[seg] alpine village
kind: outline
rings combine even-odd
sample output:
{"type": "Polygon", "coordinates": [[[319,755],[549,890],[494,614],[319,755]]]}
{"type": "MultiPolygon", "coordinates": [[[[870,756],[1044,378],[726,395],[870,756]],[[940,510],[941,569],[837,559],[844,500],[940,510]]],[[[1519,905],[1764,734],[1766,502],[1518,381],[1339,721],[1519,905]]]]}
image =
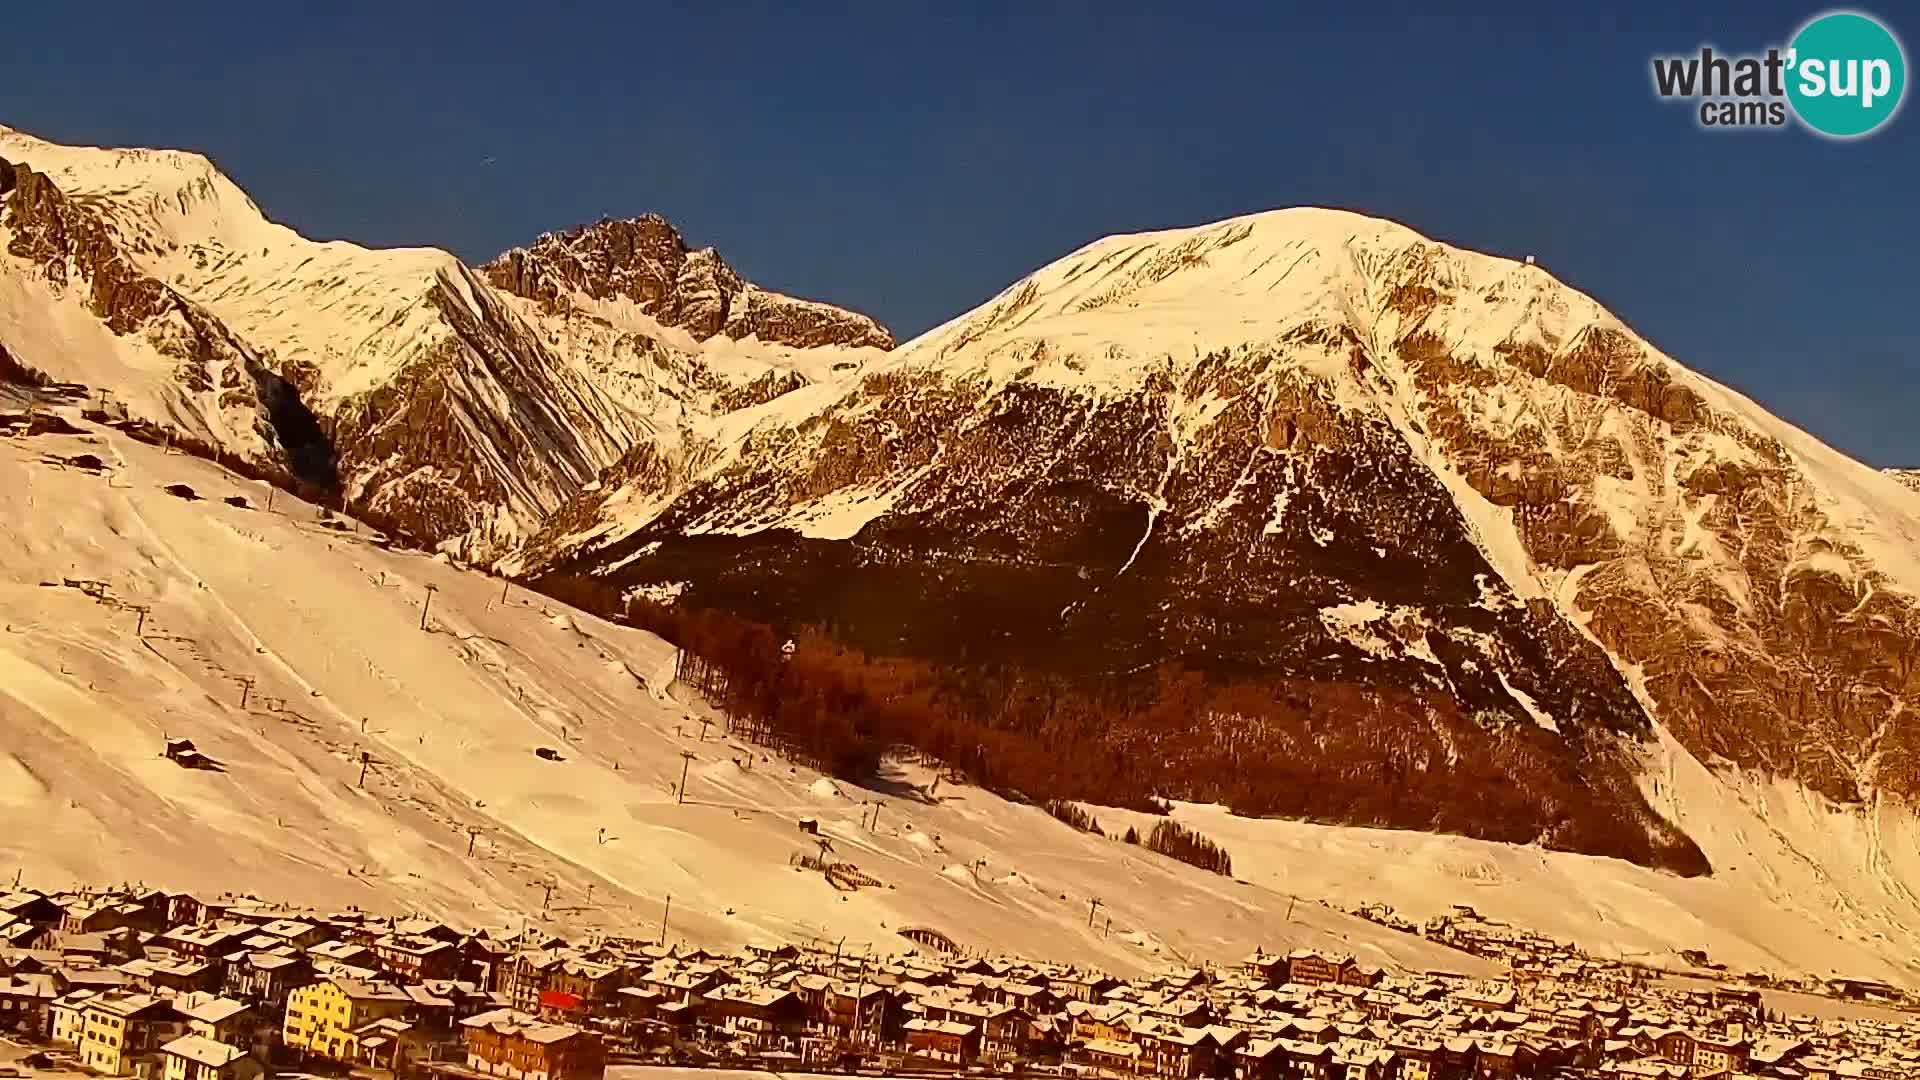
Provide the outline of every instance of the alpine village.
{"type": "Polygon", "coordinates": [[[0,903],[0,1077],[57,1073],[164,1080],[307,1080],[314,1077],[581,1080],[690,1068],[882,1075],[965,1073],[1200,1080],[1497,1080],[1524,1078],[1899,1080],[1920,1079],[1920,1011],[1896,988],[1847,980],[1789,986],[1757,977],[1687,978],[1591,955],[1460,908],[1416,928],[1377,908],[1357,913],[1498,961],[1508,974],[1491,982],[1444,971],[1390,971],[1307,950],[1253,953],[1232,969],[1192,968],[1136,979],[976,953],[927,928],[904,928],[893,952],[788,943],[721,955],[656,937],[568,942],[531,926],[512,933],[464,931],[425,917],[380,917],[357,910],[321,913],[243,896],[208,897],[135,888],[46,893],[14,883],[0,903]]]}

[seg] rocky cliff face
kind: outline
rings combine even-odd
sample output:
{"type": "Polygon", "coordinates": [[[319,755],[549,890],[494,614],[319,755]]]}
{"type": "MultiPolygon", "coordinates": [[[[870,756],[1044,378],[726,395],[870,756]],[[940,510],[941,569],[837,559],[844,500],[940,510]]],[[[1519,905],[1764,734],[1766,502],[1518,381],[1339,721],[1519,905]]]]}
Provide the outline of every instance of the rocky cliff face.
{"type": "MultiPolygon", "coordinates": [[[[1539,748],[1535,768],[1583,776],[1597,805],[1647,838],[1630,852],[1539,792],[1540,840],[1660,862],[1677,842],[1608,751],[1650,745],[1657,720],[1699,758],[1761,769],[1842,799],[1916,794],[1913,569],[1884,533],[1920,536],[1920,504],[1893,482],[1845,460],[1655,352],[1595,304],[1534,268],[1446,248],[1390,224],[1328,211],[1288,211],[1206,228],[1104,241],[1062,260],[856,379],[782,400],[677,496],[657,473],[641,473],[624,522],[601,509],[585,546],[548,536],[556,561],[784,624],[820,623],[869,650],[951,662],[1041,666],[1105,680],[1168,657],[1219,674],[1313,679],[1435,695],[1467,726],[1408,721],[1414,747],[1435,731],[1446,760],[1466,746],[1523,738],[1539,748]]],[[[1308,760],[1354,717],[1325,716],[1286,744],[1308,760]]],[[[1506,836],[1488,821],[1465,830],[1506,836]]]]}
{"type": "Polygon", "coordinates": [[[718,416],[789,393],[835,362],[810,358],[850,342],[891,344],[890,335],[864,316],[759,291],[708,251],[688,251],[672,227],[657,216],[575,230],[476,272],[443,252],[424,249],[377,251],[342,243],[317,244],[267,220],[249,198],[202,156],[182,152],[64,147],[0,128],[0,153],[24,164],[8,169],[4,273],[27,285],[0,295],[14,325],[46,329],[0,341],[21,363],[122,397],[132,413],[251,459],[290,462],[317,482],[337,483],[347,500],[427,542],[449,544],[476,560],[502,555],[631,450],[677,460],[718,416]],[[575,294],[617,302],[609,314],[574,310],[575,294]],[[700,339],[721,335],[724,356],[687,344],[681,328],[700,339]],[[298,451],[276,424],[291,423],[298,451]]]}
{"type": "MultiPolygon", "coordinates": [[[[122,236],[84,201],[67,197],[46,175],[25,164],[8,164],[3,171],[4,210],[0,214],[11,271],[23,274],[51,306],[70,300],[99,321],[112,338],[170,365],[158,379],[158,399],[164,410],[191,419],[184,432],[319,485],[335,481],[334,457],[295,388],[209,312],[143,270],[125,249],[122,236]]],[[[17,363],[37,372],[71,374],[69,342],[24,335],[10,347],[17,363]]],[[[54,322],[53,312],[27,312],[27,318],[54,322]]]]}
{"type": "Polygon", "coordinates": [[[892,335],[872,319],[846,310],[768,292],[744,281],[712,248],[690,250],[674,226],[655,214],[632,219],[606,219],[563,232],[542,235],[532,247],[510,250],[481,269],[491,284],[515,295],[541,302],[551,310],[566,310],[576,294],[597,300],[623,300],[667,326],[685,329],[699,340],[721,335],[736,339],[754,336],[762,341],[806,348],[824,346],[892,348],[892,335]]]}

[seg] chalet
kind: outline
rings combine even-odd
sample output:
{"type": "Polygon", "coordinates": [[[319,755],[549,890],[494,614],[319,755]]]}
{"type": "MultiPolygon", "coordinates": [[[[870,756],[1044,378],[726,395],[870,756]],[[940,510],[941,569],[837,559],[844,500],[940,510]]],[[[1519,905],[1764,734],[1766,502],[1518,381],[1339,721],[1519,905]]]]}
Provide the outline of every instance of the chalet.
{"type": "Polygon", "coordinates": [[[1280,1052],[1281,1044],[1280,1039],[1259,1038],[1245,1040],[1233,1053],[1232,1080],[1283,1080],[1286,1057],[1280,1052]]]}
{"type": "Polygon", "coordinates": [[[462,965],[462,955],[456,944],[424,935],[389,934],[375,939],[371,946],[376,963],[396,979],[406,981],[452,978],[462,965]]]}
{"type": "Polygon", "coordinates": [[[17,891],[0,894],[0,912],[14,917],[19,921],[45,927],[56,927],[63,921],[64,911],[60,905],[49,897],[35,892],[17,891]]]}
{"type": "Polygon", "coordinates": [[[1296,949],[1287,956],[1288,982],[1304,985],[1321,985],[1341,982],[1341,969],[1352,961],[1343,956],[1327,957],[1312,949],[1296,949]]]}
{"type": "Polygon", "coordinates": [[[1333,1074],[1333,1048],[1331,1044],[1287,1039],[1281,1039],[1279,1051],[1284,1060],[1283,1075],[1300,1080],[1342,1080],[1333,1074]]]}
{"type": "Polygon", "coordinates": [[[189,1034],[196,1035],[219,1042],[240,1043],[245,1042],[254,1025],[255,1016],[250,1006],[244,1002],[208,993],[187,994],[174,999],[173,1007],[186,1021],[189,1034]]]}
{"type": "Polygon", "coordinates": [[[1141,1050],[1138,1072],[1142,1075],[1173,1080],[1188,1080],[1211,1073],[1218,1046],[1208,1035],[1208,1029],[1150,1022],[1135,1029],[1133,1041],[1141,1050]]]}
{"type": "Polygon", "coordinates": [[[141,955],[143,951],[139,934],[130,927],[106,932],[82,934],[61,934],[59,941],[59,952],[68,960],[85,960],[100,964],[123,961],[141,955]]]}
{"type": "Polygon", "coordinates": [[[718,970],[695,966],[680,970],[656,968],[641,977],[641,983],[669,1000],[688,1002],[708,994],[732,980],[727,974],[718,970]]]}
{"type": "Polygon", "coordinates": [[[61,994],[57,976],[49,973],[19,973],[0,976],[0,1031],[22,1034],[38,1039],[46,1036],[50,1027],[49,1009],[61,994]]]}
{"type": "Polygon", "coordinates": [[[1385,975],[1384,969],[1376,965],[1361,964],[1350,959],[1341,965],[1336,979],[1340,985],[1366,988],[1370,988],[1379,984],[1385,975]]]}
{"type": "MultiPolygon", "coordinates": [[[[59,926],[62,935],[94,934],[129,927],[131,913],[126,905],[103,899],[95,902],[75,901],[64,909],[59,926]]],[[[132,911],[137,912],[138,908],[134,906],[132,911]]]]}
{"type": "Polygon", "coordinates": [[[53,931],[45,926],[26,921],[10,914],[0,913],[0,947],[15,948],[34,948],[51,942],[53,931]]]}
{"type": "Polygon", "coordinates": [[[1150,1018],[1183,1026],[1194,1027],[1203,1026],[1215,1018],[1211,1007],[1203,1000],[1180,998],[1150,1007],[1144,1011],[1150,1018]]]}
{"type": "Polygon", "coordinates": [[[417,1062],[429,1059],[432,1054],[433,1043],[425,1028],[416,1022],[396,1017],[384,1017],[372,1021],[354,1030],[355,1062],[367,1068],[403,1075],[412,1070],[417,1062]]]}
{"type": "Polygon", "coordinates": [[[845,1038],[875,1038],[890,1031],[894,1021],[893,998],[879,986],[855,985],[835,982],[829,989],[825,998],[825,1026],[845,1038]]]}
{"type": "Polygon", "coordinates": [[[1036,983],[1002,980],[999,984],[988,989],[984,999],[992,1003],[1008,1005],[1021,1011],[1028,1016],[1038,1016],[1052,1013],[1058,1008],[1059,1002],[1052,992],[1045,987],[1036,983]]]}
{"type": "Polygon", "coordinates": [[[1356,1040],[1342,1043],[1335,1048],[1333,1063],[1335,1074],[1341,1080],[1386,1080],[1395,1075],[1396,1055],[1392,1050],[1370,1041],[1356,1040]]]}
{"type": "Polygon", "coordinates": [[[1047,982],[1057,998],[1063,1002],[1074,1001],[1091,1003],[1101,1001],[1106,992],[1121,984],[1115,979],[1096,974],[1072,974],[1051,979],[1047,982]]]}
{"type": "Polygon", "coordinates": [[[1517,998],[1513,986],[1500,983],[1484,983],[1463,988],[1453,993],[1453,1000],[1466,1007],[1484,1012],[1504,1011],[1512,1008],[1517,998]]]}
{"type": "Polygon", "coordinates": [[[162,1046],[163,1080],[257,1080],[265,1071],[262,1065],[242,1048],[194,1034],[176,1037],[162,1046]]]}
{"type": "Polygon", "coordinates": [[[1330,1044],[1339,1038],[1339,1033],[1333,1024],[1321,1017],[1306,1017],[1296,1019],[1289,1025],[1298,1041],[1313,1044],[1330,1044]]]}
{"type": "Polygon", "coordinates": [[[1240,963],[1241,972],[1260,986],[1273,987],[1288,981],[1290,974],[1290,962],[1288,957],[1277,954],[1268,954],[1261,950],[1257,950],[1240,963]]]}
{"type": "Polygon", "coordinates": [[[541,1023],[535,1016],[509,1009],[497,1009],[462,1020],[465,1037],[467,1067],[475,1072],[519,1080],[602,1080],[605,1072],[605,1049],[599,1036],[569,1025],[541,1023]]]}
{"type": "Polygon", "coordinates": [[[968,1066],[978,1059],[980,1052],[980,1031],[976,1025],[947,1021],[933,1020],[922,1017],[908,1021],[905,1026],[909,1056],[944,1064],[968,1066]]]}
{"type": "Polygon", "coordinates": [[[976,1003],[967,1003],[943,1010],[936,1018],[976,1026],[980,1033],[980,1051],[982,1056],[995,1060],[1009,1060],[1024,1053],[1028,1026],[1028,1017],[1012,1005],[976,1003]]]}
{"type": "Polygon", "coordinates": [[[286,919],[277,919],[258,927],[259,933],[299,950],[304,950],[323,943],[332,937],[333,928],[298,920],[286,919]]]}
{"type": "Polygon", "coordinates": [[[1811,1046],[1805,1039],[1778,1036],[1754,1040],[1749,1050],[1749,1066],[1775,1070],[1783,1066],[1790,1066],[1810,1051],[1811,1046]]]}
{"type": "Polygon", "coordinates": [[[1691,1068],[1694,1062],[1695,1039],[1689,1032],[1677,1029],[1653,1029],[1647,1031],[1638,1043],[1644,1047],[1650,1041],[1652,1052],[1667,1062],[1691,1068]]]}
{"type": "Polygon", "coordinates": [[[1408,1036],[1393,1040],[1390,1044],[1399,1061],[1398,1080],[1438,1080],[1441,1074],[1437,1064],[1441,1057],[1441,1045],[1435,1040],[1408,1036]]]}
{"type": "Polygon", "coordinates": [[[1475,1042],[1475,1063],[1473,1075],[1478,1080],[1509,1080],[1517,1076],[1530,1076],[1534,1074],[1536,1054],[1527,1044],[1486,1039],[1475,1042]]]}
{"type": "Polygon", "coordinates": [[[298,913],[282,905],[264,902],[250,895],[232,902],[225,914],[230,921],[248,924],[256,929],[298,913]]]}
{"type": "Polygon", "coordinates": [[[449,1033],[453,1032],[458,1021],[498,1007],[498,1003],[492,995],[476,983],[462,980],[429,980],[403,987],[403,991],[415,1001],[415,1007],[409,1014],[429,1029],[449,1033]]]}
{"type": "Polygon", "coordinates": [[[488,986],[495,985],[497,968],[512,952],[505,944],[483,936],[476,936],[465,940],[460,944],[461,958],[461,967],[458,978],[488,986]]]}
{"type": "Polygon", "coordinates": [[[513,1009],[530,1015],[539,1009],[540,996],[546,989],[551,974],[566,957],[559,952],[551,949],[520,951],[510,956],[495,969],[495,989],[513,1009]]]}
{"type": "Polygon", "coordinates": [[[303,957],[291,957],[262,952],[248,952],[225,966],[223,990],[231,996],[257,1000],[276,1007],[282,1005],[293,988],[311,982],[311,964],[303,957]]]}
{"type": "Polygon", "coordinates": [[[202,959],[183,958],[179,959],[138,959],[118,966],[117,970],[126,974],[135,986],[154,993],[177,994],[208,990],[219,984],[221,972],[214,964],[202,959]]]}
{"type": "Polygon", "coordinates": [[[689,1000],[669,999],[661,1001],[654,1009],[654,1019],[681,1038],[691,1035],[704,1018],[708,1001],[703,997],[697,997],[689,1000]]]}
{"type": "Polygon", "coordinates": [[[789,1045],[805,1032],[807,1013],[804,1002],[792,991],[762,986],[749,987],[738,984],[728,984],[707,995],[705,1012],[708,1022],[725,1032],[734,1040],[757,1049],[776,1049],[789,1045]]]}
{"type": "Polygon", "coordinates": [[[377,958],[371,949],[361,944],[341,939],[334,939],[308,949],[307,954],[311,961],[323,961],[363,968],[373,968],[377,963],[377,958]]]}
{"type": "Polygon", "coordinates": [[[219,913],[224,913],[224,905],[213,911],[203,898],[189,892],[167,893],[164,899],[166,919],[169,926],[196,925],[213,921],[219,913]]]}
{"type": "Polygon", "coordinates": [[[48,1009],[49,1027],[48,1038],[55,1045],[67,1047],[78,1047],[84,1040],[85,1011],[89,1002],[98,995],[97,991],[83,989],[69,992],[51,1003],[48,1009]]]}
{"type": "Polygon", "coordinates": [[[456,929],[436,920],[419,917],[395,919],[391,928],[394,934],[404,937],[419,937],[442,941],[451,944],[459,944],[467,937],[456,929]]]}
{"type": "Polygon", "coordinates": [[[176,926],[162,934],[157,943],[183,956],[201,958],[222,955],[250,934],[249,928],[233,925],[176,926]]]}
{"type": "Polygon", "coordinates": [[[571,1017],[585,1017],[606,1009],[612,1004],[616,993],[627,982],[628,970],[617,965],[576,958],[566,958],[549,971],[540,998],[540,1007],[543,1013],[551,1007],[571,1017]]]}
{"type": "Polygon", "coordinates": [[[614,1008],[617,1015],[628,1020],[653,1020],[658,1018],[658,1009],[664,1000],[658,993],[643,987],[622,987],[616,993],[614,1008]]]}
{"type": "Polygon", "coordinates": [[[1137,1074],[1140,1069],[1141,1048],[1130,1042],[1108,1039],[1093,1039],[1074,1047],[1069,1054],[1070,1060],[1089,1068],[1098,1074],[1106,1076],[1129,1077],[1137,1074]]]}
{"type": "Polygon", "coordinates": [[[1064,1009],[1070,1025],[1068,1035],[1071,1041],[1084,1043],[1099,1040],[1127,1042],[1131,1035],[1125,1021],[1129,1014],[1129,1008],[1123,1003],[1092,1004],[1074,1000],[1064,1009]]]}
{"type": "Polygon", "coordinates": [[[1744,1072],[1748,1066],[1750,1046],[1740,1025],[1731,1025],[1724,1036],[1701,1034],[1693,1036],[1691,1071],[1696,1076],[1711,1076],[1744,1072]]]}

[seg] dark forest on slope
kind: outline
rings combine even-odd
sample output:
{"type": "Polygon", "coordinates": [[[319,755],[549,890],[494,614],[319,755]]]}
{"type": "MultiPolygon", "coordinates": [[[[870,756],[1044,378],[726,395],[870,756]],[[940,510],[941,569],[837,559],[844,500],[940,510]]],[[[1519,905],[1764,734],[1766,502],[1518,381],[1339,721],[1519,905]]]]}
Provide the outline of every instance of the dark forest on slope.
{"type": "Polygon", "coordinates": [[[793,655],[782,653],[783,632],[727,612],[622,600],[618,588],[591,578],[555,575],[534,584],[553,599],[657,633],[687,652],[681,675],[733,718],[736,732],[831,774],[856,779],[872,776],[889,750],[908,746],[996,792],[1030,800],[1071,799],[1157,812],[1165,798],[1221,803],[1244,815],[1436,831],[1617,857],[1693,875],[1711,869],[1693,842],[1645,809],[1633,788],[1631,760],[1607,732],[1579,735],[1575,752],[1545,731],[1508,725],[1485,731],[1447,695],[1281,677],[1221,679],[1169,663],[1102,686],[1007,665],[961,669],[911,659],[868,656],[814,629],[799,630],[793,655]]]}

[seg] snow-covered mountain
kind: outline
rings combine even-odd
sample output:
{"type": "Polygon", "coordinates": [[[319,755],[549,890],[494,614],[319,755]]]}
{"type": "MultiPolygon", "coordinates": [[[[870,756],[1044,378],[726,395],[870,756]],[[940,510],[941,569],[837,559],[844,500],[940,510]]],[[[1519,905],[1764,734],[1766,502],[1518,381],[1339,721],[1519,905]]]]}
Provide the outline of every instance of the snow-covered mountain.
{"type": "MultiPolygon", "coordinates": [[[[783,623],[821,622],[866,649],[960,662],[1008,662],[1109,676],[1157,661],[1401,693],[1397,714],[1362,746],[1328,744],[1379,721],[1379,698],[1351,710],[1267,720],[1264,764],[1283,790],[1334,769],[1373,768],[1416,791],[1459,785],[1459,761],[1486,762],[1523,800],[1462,830],[1702,870],[1685,832],[1704,830],[1649,763],[1669,744],[1701,763],[1783,781],[1878,821],[1919,797],[1920,496],[1664,356],[1617,319],[1537,266],[1442,246],[1396,224],[1338,211],[1297,208],[1197,228],[1099,240],[871,366],[730,417],[732,439],[702,474],[675,480],[655,470],[576,500],[531,547],[537,558],[783,623]]],[[[1855,856],[1898,892],[1920,885],[1911,851],[1881,839],[1855,856]]],[[[1421,828],[1430,804],[1414,798],[1377,823],[1421,828]]],[[[1220,746],[1248,739],[1243,716],[1223,723],[1220,746]]]]}
{"type": "Polygon", "coordinates": [[[265,218],[250,198],[200,154],[65,147],[0,128],[0,154],[13,180],[0,223],[0,344],[26,368],[112,394],[134,413],[250,459],[288,464],[322,485],[339,481],[352,504],[396,520],[420,537],[475,554],[502,551],[638,444],[672,457],[715,416],[891,345],[887,332],[862,316],[774,294],[745,283],[710,250],[691,252],[665,221],[604,222],[509,253],[478,272],[442,250],[370,250],[345,242],[313,242],[265,218]]]}
{"type": "MultiPolygon", "coordinates": [[[[866,652],[1112,686],[1172,665],[1247,692],[1194,710],[1180,737],[1121,748],[1157,760],[1172,794],[1250,812],[1180,807],[1265,886],[1418,910],[1470,882],[1483,909],[1618,951],[1708,946],[1739,964],[1920,978],[1920,954],[1889,939],[1919,919],[1920,491],[1830,449],[1669,358],[1544,268],[1439,245],[1402,226],[1336,210],[1300,209],[1090,244],[905,346],[865,316],[760,290],[657,218],[594,222],[469,268],[447,253],[310,241],[273,222],[201,156],[63,147],[0,128],[0,377],[69,383],[188,438],[327,488],[460,556],[531,574],[573,570],[782,625],[818,624],[866,652]],[[1362,781],[1381,797],[1328,804],[1319,794],[1362,781]]],[[[511,885],[450,855],[468,826],[502,830],[515,872],[598,882],[643,905],[700,888],[710,936],[874,929],[944,916],[953,889],[967,894],[961,930],[982,933],[1017,908],[1036,952],[1074,922],[1052,896],[1178,895],[1228,912],[1183,938],[1145,904],[1137,943],[1074,942],[1080,956],[1142,960],[1150,943],[1207,953],[1272,930],[1261,903],[1142,869],[1135,857],[1043,836],[985,888],[939,840],[1004,846],[1035,823],[999,801],[942,805],[874,851],[927,887],[831,916],[747,883],[788,852],[763,815],[816,808],[812,775],[738,777],[711,761],[735,818],[691,830],[627,786],[660,782],[680,759],[667,730],[692,704],[628,700],[634,674],[667,655],[646,635],[559,622],[563,651],[491,610],[492,583],[304,526],[115,491],[29,447],[8,464],[9,634],[0,644],[0,814],[60,824],[0,850],[78,874],[102,867],[48,842],[120,828],[157,873],[180,845],[156,823],[215,813],[239,856],[269,858],[301,889],[351,865],[386,869],[352,898],[437,876],[436,899],[513,908],[511,885]],[[159,726],[203,729],[255,778],[291,769],[289,786],[208,795],[130,751],[159,726]],[[48,580],[174,617],[182,654],[119,642],[75,613],[29,620],[48,580]],[[399,801],[384,808],[333,789],[357,719],[378,718],[399,801]],[[396,644],[412,619],[377,582],[391,576],[448,590],[449,651],[396,644]],[[590,729],[590,784],[519,772],[523,744],[590,729]],[[323,703],[286,724],[218,703],[214,681],[244,676],[323,703]],[[598,843],[600,827],[664,844],[659,858],[598,843]],[[1041,882],[1029,867],[1070,849],[1071,879],[1041,882]],[[104,748],[107,764],[62,781],[57,763],[104,748]],[[156,791],[172,817],[142,817],[156,791]]],[[[58,453],[108,447],[105,484],[232,483],[214,469],[92,430],[58,453]]]]}

